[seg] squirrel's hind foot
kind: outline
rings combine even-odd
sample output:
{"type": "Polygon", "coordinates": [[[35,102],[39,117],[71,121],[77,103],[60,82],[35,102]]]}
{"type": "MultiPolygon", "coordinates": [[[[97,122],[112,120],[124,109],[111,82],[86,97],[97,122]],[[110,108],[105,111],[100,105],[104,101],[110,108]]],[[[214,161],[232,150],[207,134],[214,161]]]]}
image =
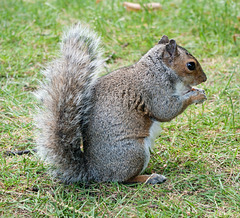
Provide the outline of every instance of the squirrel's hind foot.
{"type": "Polygon", "coordinates": [[[148,184],[152,184],[152,185],[156,184],[160,184],[165,182],[167,179],[165,176],[159,174],[155,174],[155,173],[150,176],[149,177],[146,181],[145,183],[148,184]]]}
{"type": "Polygon", "coordinates": [[[155,174],[155,173],[151,175],[139,175],[130,179],[124,183],[142,183],[155,185],[156,184],[160,184],[166,181],[167,180],[165,176],[159,174],[155,174]]]}

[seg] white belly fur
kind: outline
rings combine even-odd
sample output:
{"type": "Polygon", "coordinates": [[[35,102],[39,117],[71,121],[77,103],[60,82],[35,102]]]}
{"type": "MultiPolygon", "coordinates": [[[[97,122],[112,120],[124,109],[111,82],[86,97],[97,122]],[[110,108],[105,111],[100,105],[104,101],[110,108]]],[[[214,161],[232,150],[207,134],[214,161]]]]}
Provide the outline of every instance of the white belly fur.
{"type": "Polygon", "coordinates": [[[179,96],[180,96],[184,95],[188,90],[189,92],[189,87],[187,87],[181,82],[177,82],[176,86],[175,89],[176,87],[175,94],[179,96]]]}
{"type": "Polygon", "coordinates": [[[142,172],[145,170],[149,162],[150,158],[150,150],[152,150],[154,146],[154,142],[156,138],[160,134],[161,130],[160,122],[156,121],[154,121],[151,126],[149,130],[149,136],[144,139],[145,158],[145,161],[144,166],[142,170],[142,172]]]}

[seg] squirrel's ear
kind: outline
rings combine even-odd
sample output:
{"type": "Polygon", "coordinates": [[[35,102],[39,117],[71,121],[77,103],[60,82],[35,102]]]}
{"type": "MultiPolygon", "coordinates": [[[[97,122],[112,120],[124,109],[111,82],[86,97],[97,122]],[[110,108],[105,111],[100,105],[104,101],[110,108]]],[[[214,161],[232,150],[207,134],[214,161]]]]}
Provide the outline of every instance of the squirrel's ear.
{"type": "Polygon", "coordinates": [[[167,44],[169,41],[168,37],[165,35],[164,34],[158,43],[159,44],[167,44]]]}
{"type": "Polygon", "coordinates": [[[166,45],[166,50],[169,54],[171,56],[175,56],[177,53],[177,45],[175,40],[173,39],[169,40],[171,41],[166,45]]]}

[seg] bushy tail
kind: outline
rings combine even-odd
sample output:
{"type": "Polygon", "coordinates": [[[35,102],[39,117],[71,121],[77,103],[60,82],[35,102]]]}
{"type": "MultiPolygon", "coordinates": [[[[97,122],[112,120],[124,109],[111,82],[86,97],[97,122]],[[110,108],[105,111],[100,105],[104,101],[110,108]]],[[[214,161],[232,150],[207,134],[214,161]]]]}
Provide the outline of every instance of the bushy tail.
{"type": "Polygon", "coordinates": [[[84,123],[87,122],[87,116],[84,116],[91,107],[91,88],[95,81],[102,67],[101,49],[99,47],[100,40],[95,33],[78,23],[67,31],[63,38],[61,45],[61,56],[50,64],[50,65],[44,72],[46,80],[41,89],[37,94],[41,101],[43,106],[40,110],[36,120],[37,126],[39,130],[37,142],[38,146],[38,152],[41,158],[52,164],[54,167],[53,173],[61,178],[66,182],[84,181],[88,180],[87,175],[84,168],[83,155],[80,148],[82,140],[81,130],[84,123]]]}

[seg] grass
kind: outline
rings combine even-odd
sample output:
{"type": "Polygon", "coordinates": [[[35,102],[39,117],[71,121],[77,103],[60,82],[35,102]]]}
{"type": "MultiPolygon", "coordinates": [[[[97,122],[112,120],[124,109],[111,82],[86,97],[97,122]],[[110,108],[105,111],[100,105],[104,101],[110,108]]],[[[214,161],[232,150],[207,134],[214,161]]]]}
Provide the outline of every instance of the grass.
{"type": "Polygon", "coordinates": [[[201,0],[196,1],[162,0],[163,11],[127,12],[120,1],[103,0],[97,5],[95,1],[71,0],[35,0],[1,0],[0,5],[0,81],[1,87],[0,94],[0,215],[4,217],[76,216],[165,217],[238,217],[240,213],[240,153],[239,149],[240,133],[240,69],[239,58],[240,38],[233,40],[233,34],[240,34],[240,24],[239,19],[240,3],[236,0],[211,1],[201,0]],[[59,41],[64,28],[79,20],[87,23],[101,35],[106,56],[113,54],[113,58],[108,61],[108,70],[131,64],[136,61],[165,34],[176,39],[178,43],[191,51],[201,63],[208,77],[208,81],[202,85],[208,96],[208,101],[202,105],[191,106],[181,115],[169,123],[164,123],[162,134],[156,141],[156,146],[146,173],[158,172],[168,177],[168,182],[157,186],[137,185],[132,186],[115,183],[83,185],[65,185],[52,179],[47,173],[47,167],[35,155],[13,156],[6,156],[4,151],[29,149],[35,147],[33,119],[34,109],[37,103],[32,94],[37,88],[42,77],[39,71],[57,54],[59,41]]]}

